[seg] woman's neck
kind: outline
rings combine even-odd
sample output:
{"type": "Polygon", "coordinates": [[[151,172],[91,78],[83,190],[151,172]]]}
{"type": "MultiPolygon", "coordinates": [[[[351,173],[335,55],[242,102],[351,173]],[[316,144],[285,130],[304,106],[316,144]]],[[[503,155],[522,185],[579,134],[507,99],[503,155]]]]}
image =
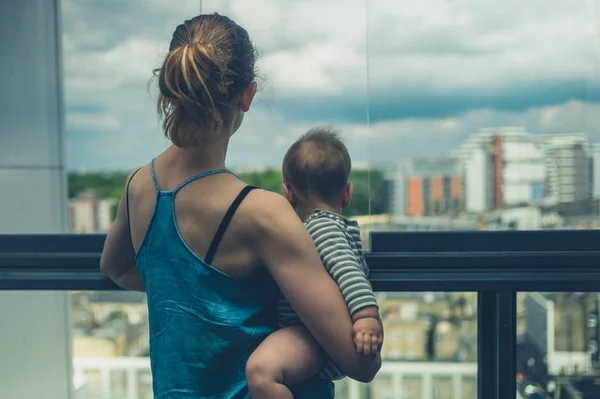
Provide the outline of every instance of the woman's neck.
{"type": "Polygon", "coordinates": [[[225,161],[227,152],[228,140],[226,142],[208,143],[192,148],[180,148],[173,145],[166,151],[171,153],[171,155],[184,169],[195,170],[203,170],[226,169],[226,163],[225,161]]]}

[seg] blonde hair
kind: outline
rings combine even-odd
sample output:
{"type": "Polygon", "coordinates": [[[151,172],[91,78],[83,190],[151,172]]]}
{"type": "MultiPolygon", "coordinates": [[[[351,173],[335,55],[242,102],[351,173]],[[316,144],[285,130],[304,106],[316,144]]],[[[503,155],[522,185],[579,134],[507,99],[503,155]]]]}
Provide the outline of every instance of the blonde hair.
{"type": "Polygon", "coordinates": [[[161,67],[153,72],[158,77],[159,95],[157,107],[159,115],[162,119],[164,133],[177,147],[188,148],[198,145],[220,130],[227,119],[231,101],[251,84],[255,77],[255,50],[246,30],[227,17],[215,13],[200,15],[186,21],[177,27],[173,35],[168,53],[161,67]]]}

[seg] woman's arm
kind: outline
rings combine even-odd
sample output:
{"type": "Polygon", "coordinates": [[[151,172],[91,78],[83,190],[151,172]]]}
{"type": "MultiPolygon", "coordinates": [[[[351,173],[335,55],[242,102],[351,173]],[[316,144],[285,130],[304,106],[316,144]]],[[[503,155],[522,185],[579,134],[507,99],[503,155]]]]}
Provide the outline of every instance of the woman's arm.
{"type": "MultiPolygon", "coordinates": [[[[135,253],[131,239],[128,226],[128,218],[126,206],[126,193],[121,199],[119,203],[116,217],[108,233],[103,250],[100,263],[100,269],[114,282],[122,288],[130,290],[145,291],[141,276],[135,262],[135,253]]],[[[131,178],[134,172],[127,177],[127,183],[131,178]]]]}
{"type": "Polygon", "coordinates": [[[337,285],[331,278],[322,264],[313,242],[304,226],[287,201],[279,195],[259,190],[250,205],[254,221],[254,244],[259,258],[271,273],[283,293],[306,326],[332,359],[349,377],[362,382],[371,382],[381,366],[380,354],[370,358],[357,357],[352,335],[352,322],[349,316],[348,309],[337,285]]]}

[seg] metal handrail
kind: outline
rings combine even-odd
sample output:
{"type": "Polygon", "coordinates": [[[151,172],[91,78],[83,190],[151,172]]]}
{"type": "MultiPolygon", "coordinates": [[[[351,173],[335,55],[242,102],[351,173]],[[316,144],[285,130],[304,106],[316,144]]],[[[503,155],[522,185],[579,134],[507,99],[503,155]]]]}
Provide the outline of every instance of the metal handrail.
{"type": "MultiPolygon", "coordinates": [[[[530,232],[438,232],[416,233],[371,233],[371,251],[366,254],[374,289],[380,291],[478,291],[478,397],[488,399],[504,399],[515,396],[516,388],[516,291],[600,291],[600,231],[534,231],[530,232]]],[[[0,289],[43,290],[113,290],[118,288],[101,273],[98,266],[105,236],[101,235],[0,235],[0,289]]]]}

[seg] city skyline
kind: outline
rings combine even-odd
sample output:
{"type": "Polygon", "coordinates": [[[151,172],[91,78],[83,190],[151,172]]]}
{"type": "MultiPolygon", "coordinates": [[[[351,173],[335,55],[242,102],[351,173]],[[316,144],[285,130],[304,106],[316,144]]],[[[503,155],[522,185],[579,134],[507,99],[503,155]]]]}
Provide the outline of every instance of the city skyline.
{"type": "MultiPolygon", "coordinates": [[[[309,127],[318,124],[333,124],[340,129],[356,162],[386,162],[405,157],[442,155],[482,127],[519,126],[535,133],[585,132],[592,143],[600,140],[600,133],[594,128],[600,122],[598,37],[594,3],[561,1],[516,3],[502,12],[474,1],[374,2],[336,0],[297,2],[262,0],[243,2],[204,0],[203,12],[220,11],[246,27],[260,53],[259,71],[261,91],[238,136],[231,142],[230,167],[278,166],[287,146],[309,127]]],[[[64,38],[64,75],[66,110],[67,165],[70,170],[123,170],[143,164],[168,145],[160,130],[153,99],[154,87],[149,83],[152,69],[159,66],[175,26],[200,11],[198,0],[181,2],[175,9],[167,1],[95,2],[65,0],[63,6],[64,38]]]]}

